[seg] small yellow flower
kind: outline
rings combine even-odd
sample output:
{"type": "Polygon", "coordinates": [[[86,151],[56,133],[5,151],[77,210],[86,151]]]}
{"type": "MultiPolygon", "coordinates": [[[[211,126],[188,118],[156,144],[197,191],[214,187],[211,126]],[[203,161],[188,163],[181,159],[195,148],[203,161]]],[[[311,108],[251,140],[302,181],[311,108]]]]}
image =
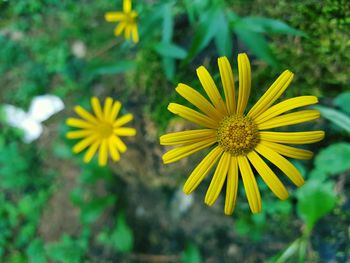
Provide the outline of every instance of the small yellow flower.
{"type": "Polygon", "coordinates": [[[117,161],[121,158],[119,152],[124,153],[127,148],[123,141],[118,137],[123,136],[136,136],[136,131],[134,128],[122,127],[133,119],[133,114],[127,114],[119,118],[117,118],[119,112],[121,108],[121,103],[118,101],[114,101],[109,96],[106,100],[103,109],[102,108],[98,98],[92,96],[91,103],[94,113],[94,115],[90,113],[80,106],[76,106],[74,110],[82,119],[72,118],[67,118],[67,125],[80,129],[76,131],[70,131],[65,135],[69,139],[82,139],[73,148],[73,153],[78,153],[87,148],[88,149],[84,157],[84,162],[89,163],[99,148],[98,159],[99,165],[103,166],[107,164],[108,155],[110,155],[113,161],[117,161]]]}
{"type": "Polygon", "coordinates": [[[275,195],[282,200],[288,197],[287,189],[273,171],[262,158],[266,159],[277,167],[298,187],[304,184],[304,179],[294,165],[283,156],[299,159],[309,159],[314,155],[311,151],[290,146],[284,144],[301,144],[314,143],[323,139],[324,131],[291,132],[265,131],[269,129],[301,123],[319,118],[320,114],[317,110],[303,110],[291,113],[288,111],[301,107],[318,103],[317,97],[311,96],[301,96],[285,100],[273,105],[292,81],[293,73],[288,70],[284,71],[265,93],[250,110],[247,114],[244,114],[248,101],[251,89],[251,72],[249,59],[246,54],[238,54],[239,85],[237,97],[234,86],[234,78],[230,63],[226,57],[219,57],[218,63],[225,99],[223,100],[209,72],[202,66],[197,69],[197,75],[210,101],[192,88],[184,84],[179,84],[176,90],[182,97],[198,108],[200,112],[176,103],[170,103],[168,107],[169,111],[203,127],[203,129],[191,130],[167,134],[160,137],[160,144],[165,145],[178,145],[178,147],[171,150],[163,155],[163,162],[167,164],[177,161],[200,150],[213,146],[207,155],[192,172],[186,182],[183,189],[186,194],[192,193],[208,174],[218,161],[217,167],[205,196],[205,203],[210,206],[216,201],[226,181],[226,195],[224,211],[227,215],[232,214],[236,203],[239,173],[241,176],[250,208],[253,213],[261,212],[261,198],[257,183],[251,165],[275,195]]]}
{"type": "Polygon", "coordinates": [[[109,22],[119,22],[115,29],[114,33],[117,37],[118,36],[124,31],[124,36],[127,40],[131,38],[135,44],[139,42],[138,28],[137,25],[137,19],[138,15],[136,11],[132,10],[132,4],[131,0],[124,0],[123,3],[123,12],[107,12],[105,15],[105,20],[109,22]]]}

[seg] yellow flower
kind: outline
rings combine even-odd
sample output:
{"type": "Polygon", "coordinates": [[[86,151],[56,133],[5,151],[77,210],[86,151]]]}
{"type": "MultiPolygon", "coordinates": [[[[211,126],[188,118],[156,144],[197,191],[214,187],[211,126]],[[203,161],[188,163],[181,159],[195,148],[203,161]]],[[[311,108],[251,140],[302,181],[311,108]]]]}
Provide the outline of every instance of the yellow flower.
{"type": "Polygon", "coordinates": [[[286,89],[292,80],[294,74],[288,70],[284,71],[265,93],[250,110],[247,114],[244,114],[249,98],[251,87],[251,72],[249,59],[246,54],[238,54],[239,87],[237,97],[234,85],[234,78],[230,63],[226,57],[219,57],[218,63],[225,99],[223,100],[209,72],[202,66],[197,69],[197,75],[210,101],[193,88],[180,83],[175,90],[184,98],[200,110],[200,112],[176,103],[169,103],[168,110],[177,115],[205,128],[172,133],[160,137],[160,144],[165,145],[178,145],[178,147],[171,150],[163,155],[163,162],[167,164],[177,161],[200,150],[213,146],[207,155],[192,172],[186,182],[183,189],[186,194],[193,192],[218,161],[217,166],[205,197],[205,203],[210,206],[216,201],[226,180],[226,194],[224,212],[228,215],[232,214],[237,199],[238,177],[241,176],[250,208],[253,213],[261,212],[261,198],[255,176],[251,167],[251,164],[275,195],[282,200],[288,197],[287,189],[269,166],[264,162],[263,157],[276,166],[297,186],[303,185],[304,181],[299,171],[284,156],[299,159],[309,159],[314,155],[311,151],[290,146],[284,144],[305,144],[317,142],[324,138],[324,131],[291,132],[265,131],[274,128],[301,123],[319,118],[320,114],[317,110],[305,110],[289,113],[290,110],[317,103],[317,98],[313,96],[301,96],[285,100],[274,105],[273,104],[286,89]]]}
{"type": "Polygon", "coordinates": [[[123,3],[123,12],[107,12],[105,15],[105,20],[109,22],[119,22],[115,29],[114,33],[117,37],[118,36],[124,31],[124,36],[127,40],[131,38],[135,44],[139,42],[138,28],[137,25],[137,17],[138,15],[136,11],[132,10],[132,5],[131,0],[124,0],[123,3]]]}
{"type": "Polygon", "coordinates": [[[136,132],[135,128],[121,127],[133,119],[133,114],[127,114],[117,119],[117,117],[121,107],[121,103],[118,101],[114,101],[109,96],[105,101],[103,109],[102,109],[98,98],[92,96],[91,103],[94,113],[94,115],[90,113],[80,106],[76,106],[74,110],[82,119],[72,118],[67,118],[67,125],[80,129],[76,131],[69,131],[66,135],[67,138],[72,139],[78,139],[82,140],[73,147],[73,153],[78,153],[87,148],[88,149],[84,157],[84,162],[89,163],[99,148],[98,159],[99,165],[103,166],[107,164],[108,155],[110,155],[113,161],[117,161],[121,158],[119,152],[124,153],[127,148],[123,141],[118,137],[123,136],[135,136],[136,132]]]}

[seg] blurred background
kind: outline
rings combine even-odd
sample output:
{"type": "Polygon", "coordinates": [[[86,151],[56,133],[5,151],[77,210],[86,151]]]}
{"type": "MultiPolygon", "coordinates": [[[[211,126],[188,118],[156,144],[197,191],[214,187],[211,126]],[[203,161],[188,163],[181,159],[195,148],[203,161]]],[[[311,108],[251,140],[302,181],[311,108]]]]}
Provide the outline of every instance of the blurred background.
{"type": "Polygon", "coordinates": [[[58,0],[0,0],[0,7],[0,197],[0,262],[68,262],[182,262],[186,263],[247,262],[350,262],[350,2],[346,0],[309,0],[305,1],[269,0],[233,0],[133,1],[133,7],[138,13],[139,43],[135,44],[113,34],[115,24],[104,21],[106,11],[122,11],[122,1],[58,0]],[[239,187],[239,196],[234,214],[230,217],[223,215],[223,195],[211,209],[203,203],[208,180],[190,196],[182,194],[182,186],[189,173],[203,156],[203,152],[171,165],[162,165],[161,157],[166,149],[159,146],[159,135],[188,128],[188,123],[171,115],[166,109],[170,101],[185,103],[175,92],[176,83],[182,82],[201,90],[194,69],[204,64],[220,84],[217,56],[228,55],[237,77],[236,55],[245,51],[251,58],[253,85],[250,103],[254,103],[285,68],[295,73],[295,78],[283,98],[300,95],[317,95],[322,118],[302,128],[326,130],[326,139],[308,148],[315,152],[315,158],[310,161],[293,161],[306,179],[306,184],[298,190],[287,182],[291,198],[283,202],[276,199],[263,183],[259,181],[263,202],[263,212],[254,216],[250,213],[243,187],[239,187]],[[89,164],[83,164],[81,155],[72,155],[71,148],[75,142],[66,140],[65,118],[75,115],[72,108],[78,104],[90,109],[89,100],[94,95],[103,100],[110,96],[123,102],[123,112],[131,112],[135,118],[132,124],[138,131],[137,137],[126,139],[128,150],[116,164],[111,162],[105,167],[99,167],[96,160],[89,164]],[[48,94],[57,96],[37,97],[48,94]]]}

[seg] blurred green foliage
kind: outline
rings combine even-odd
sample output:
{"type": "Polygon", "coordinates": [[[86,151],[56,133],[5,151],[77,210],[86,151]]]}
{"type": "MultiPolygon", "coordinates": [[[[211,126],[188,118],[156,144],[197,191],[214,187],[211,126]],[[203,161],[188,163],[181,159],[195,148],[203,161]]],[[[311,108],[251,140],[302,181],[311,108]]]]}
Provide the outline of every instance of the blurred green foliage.
{"type": "Polygon", "coordinates": [[[202,258],[198,247],[194,244],[192,243],[188,243],[185,249],[185,250],[182,255],[182,262],[185,263],[200,263],[202,262],[202,258]]]}
{"type": "Polygon", "coordinates": [[[6,262],[25,262],[25,257],[22,253],[31,245],[36,236],[37,229],[40,223],[42,209],[44,208],[49,197],[52,192],[50,185],[55,176],[54,171],[50,170],[45,171],[41,165],[43,158],[42,154],[36,149],[34,145],[26,145],[21,142],[21,132],[7,126],[1,117],[0,122],[1,135],[0,136],[0,236],[0,260],[6,262]]]}
{"type": "Polygon", "coordinates": [[[288,91],[294,95],[303,93],[308,91],[315,95],[321,95],[325,97],[333,97],[339,93],[348,90],[350,78],[348,71],[350,64],[350,56],[348,51],[350,46],[348,29],[350,25],[350,2],[346,0],[299,1],[291,1],[284,0],[280,1],[262,1],[254,5],[250,5],[250,12],[255,13],[258,9],[262,15],[274,18],[278,18],[283,17],[288,24],[302,30],[308,37],[301,39],[292,37],[286,38],[282,37],[276,40],[271,42],[275,55],[282,65],[296,73],[296,78],[292,85],[299,88],[292,93],[291,89],[288,91]]]}

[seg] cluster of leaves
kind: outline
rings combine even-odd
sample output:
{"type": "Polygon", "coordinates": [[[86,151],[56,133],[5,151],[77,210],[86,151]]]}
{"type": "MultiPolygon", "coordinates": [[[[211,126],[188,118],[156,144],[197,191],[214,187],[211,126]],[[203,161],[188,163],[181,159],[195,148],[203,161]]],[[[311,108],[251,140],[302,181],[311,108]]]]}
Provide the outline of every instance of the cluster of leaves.
{"type": "MultiPolygon", "coordinates": [[[[276,2],[262,2],[247,6],[241,6],[242,10],[255,13],[258,12],[265,16],[272,17],[284,17],[284,20],[290,25],[298,28],[307,34],[307,38],[301,38],[289,37],[288,39],[276,37],[273,41],[270,42],[275,55],[283,66],[297,73],[294,85],[299,88],[295,90],[290,89],[290,94],[298,94],[307,91],[319,96],[329,96],[334,97],[339,93],[348,90],[348,88],[350,78],[347,72],[350,65],[350,55],[346,50],[350,49],[348,29],[350,24],[349,14],[350,8],[350,1],[342,0],[323,0],[319,2],[313,1],[308,1],[302,4],[297,1],[291,1],[284,0],[276,2]]],[[[270,70],[263,70],[261,78],[265,78],[271,74],[270,70]]]]}
{"type": "Polygon", "coordinates": [[[38,227],[39,227],[42,209],[44,208],[52,190],[50,184],[54,177],[54,172],[49,170],[44,172],[41,165],[43,157],[35,148],[33,145],[24,145],[21,141],[22,132],[11,128],[6,125],[3,116],[0,119],[0,127],[1,131],[0,140],[0,222],[0,261],[7,262],[26,262],[30,254],[32,243],[35,239],[38,227]]]}

